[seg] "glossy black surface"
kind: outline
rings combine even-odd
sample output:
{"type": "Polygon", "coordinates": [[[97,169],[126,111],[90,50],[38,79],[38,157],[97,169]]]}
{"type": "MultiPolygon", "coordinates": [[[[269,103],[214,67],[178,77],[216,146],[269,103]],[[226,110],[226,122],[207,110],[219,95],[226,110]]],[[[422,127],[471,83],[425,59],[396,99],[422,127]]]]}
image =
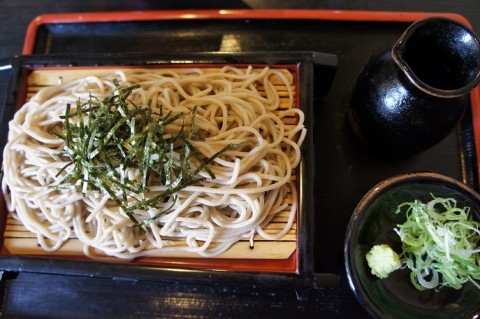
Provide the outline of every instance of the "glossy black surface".
{"type": "Polygon", "coordinates": [[[345,244],[345,263],[350,284],[359,302],[376,318],[390,318],[407,319],[411,318],[434,319],[470,319],[480,315],[480,295],[476,286],[469,282],[460,289],[442,288],[437,292],[432,290],[418,291],[410,282],[409,269],[401,269],[393,272],[385,279],[380,279],[372,275],[364,257],[374,244],[387,244],[398,253],[402,251],[400,239],[393,229],[399,224],[405,223],[406,218],[404,214],[394,214],[399,204],[416,200],[426,203],[432,199],[431,195],[457,200],[457,207],[470,207],[475,220],[480,220],[480,196],[475,191],[443,175],[428,173],[402,175],[390,178],[374,186],[359,203],[354,212],[348,226],[345,244]]]}
{"type": "Polygon", "coordinates": [[[456,125],[468,107],[469,93],[480,81],[480,42],[474,33],[455,21],[441,18],[427,18],[412,24],[392,47],[373,55],[356,80],[349,111],[349,121],[356,134],[375,151],[400,156],[413,154],[428,149],[446,137],[456,125]]]}
{"type": "Polygon", "coordinates": [[[410,26],[392,48],[392,54],[395,61],[405,74],[423,90],[442,97],[454,97],[464,95],[480,82],[480,39],[472,30],[453,20],[442,18],[434,17],[418,21],[410,26]]]}
{"type": "Polygon", "coordinates": [[[468,105],[469,95],[453,98],[441,98],[426,93],[418,89],[397,66],[391,58],[391,50],[387,49],[373,57],[357,79],[351,102],[351,107],[348,111],[349,121],[354,131],[361,141],[368,145],[372,152],[389,156],[399,156],[403,157],[426,150],[444,139],[451,131],[459,121],[468,105]]]}
{"type": "MultiPolygon", "coordinates": [[[[345,280],[343,262],[343,243],[346,226],[351,213],[364,193],[377,182],[394,174],[412,169],[430,169],[466,180],[469,184],[476,185],[474,147],[471,143],[471,121],[466,120],[461,129],[450,135],[439,145],[425,153],[407,159],[385,160],[373,156],[354,140],[344,117],[353,80],[373,52],[392,44],[407,27],[408,23],[312,21],[164,21],[150,24],[150,31],[144,34],[150,41],[142,50],[147,51],[151,48],[156,50],[191,51],[197,48],[219,49],[221,36],[230,35],[248,48],[259,50],[319,50],[338,54],[339,68],[329,94],[315,102],[315,142],[317,147],[316,164],[324,169],[318,170],[315,179],[316,208],[315,259],[315,269],[320,272],[328,271],[340,274],[340,282],[334,287],[305,290],[290,288],[279,289],[247,282],[242,285],[223,284],[207,279],[205,284],[190,284],[175,280],[174,272],[169,278],[158,278],[154,281],[140,281],[123,277],[113,279],[95,276],[84,277],[26,272],[6,272],[1,282],[2,302],[0,310],[5,318],[222,318],[293,318],[370,318],[356,301],[345,280]],[[157,47],[157,40],[165,44],[157,47]]],[[[28,0],[2,0],[0,4],[0,58],[21,53],[27,24],[36,16],[43,13],[133,10],[154,9],[158,10],[208,8],[307,8],[337,10],[371,10],[453,12],[463,14],[478,32],[480,26],[480,3],[476,0],[428,0],[422,1],[388,0],[384,1],[356,0],[351,1],[271,0],[233,1],[193,1],[187,0],[143,1],[67,1],[47,0],[35,2],[28,0]]],[[[84,23],[81,28],[74,28],[60,36],[54,31],[44,33],[49,36],[39,39],[43,48],[47,40],[57,52],[69,50],[68,44],[74,45],[75,51],[89,54],[97,45],[104,50],[115,50],[115,44],[135,51],[137,46],[129,46],[127,42],[138,43],[140,33],[122,26],[120,34],[113,29],[96,29],[84,23]],[[89,33],[96,30],[103,34],[97,42],[89,33]],[[80,42],[69,40],[70,36],[79,36],[80,42]]],[[[2,74],[0,78],[0,102],[7,82],[2,74]]],[[[18,261],[15,267],[22,267],[22,261],[18,261]]],[[[48,261],[41,266],[48,269],[48,261]]]]}

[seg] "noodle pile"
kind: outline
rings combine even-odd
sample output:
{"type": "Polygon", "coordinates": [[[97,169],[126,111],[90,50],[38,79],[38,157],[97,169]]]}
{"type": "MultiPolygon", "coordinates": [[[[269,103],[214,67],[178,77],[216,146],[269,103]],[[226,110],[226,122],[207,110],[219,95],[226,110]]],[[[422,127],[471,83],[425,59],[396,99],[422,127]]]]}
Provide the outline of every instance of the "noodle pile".
{"type": "MultiPolygon", "coordinates": [[[[186,251],[209,257],[217,256],[240,240],[249,240],[252,244],[255,234],[266,240],[277,240],[286,234],[294,223],[297,210],[297,191],[291,173],[300,162],[300,147],[306,133],[302,111],[294,106],[294,93],[286,76],[280,70],[268,68],[263,69],[224,67],[208,72],[202,69],[128,69],[101,76],[90,76],[42,89],[19,109],[9,124],[8,142],[4,150],[2,189],[5,195],[8,210],[31,232],[35,233],[39,245],[46,251],[56,251],[72,237],[82,241],[85,256],[96,259],[111,256],[128,260],[167,251],[186,251]],[[191,142],[207,158],[231,143],[239,145],[223,153],[207,166],[215,175],[215,180],[203,171],[204,181],[186,187],[151,210],[134,210],[136,220],[144,221],[164,210],[169,210],[153,221],[146,223],[144,232],[132,226],[132,221],[107,195],[99,191],[60,190],[51,186],[62,180],[69,170],[61,171],[70,160],[63,155],[64,141],[50,132],[61,127],[67,104],[76,105],[77,101],[86,101],[92,96],[102,99],[115,90],[114,78],[121,86],[140,85],[129,98],[135,105],[150,105],[154,110],[162,107],[165,113],[188,113],[196,106],[195,128],[202,139],[191,142]],[[288,213],[288,219],[283,228],[272,234],[264,229],[275,216],[288,213]],[[288,105],[280,105],[280,94],[288,94],[288,105]],[[294,124],[285,125],[286,118],[295,118],[294,124]],[[279,92],[275,83],[280,83],[285,91],[279,92]]],[[[165,191],[163,184],[148,185],[152,193],[165,191]]]]}

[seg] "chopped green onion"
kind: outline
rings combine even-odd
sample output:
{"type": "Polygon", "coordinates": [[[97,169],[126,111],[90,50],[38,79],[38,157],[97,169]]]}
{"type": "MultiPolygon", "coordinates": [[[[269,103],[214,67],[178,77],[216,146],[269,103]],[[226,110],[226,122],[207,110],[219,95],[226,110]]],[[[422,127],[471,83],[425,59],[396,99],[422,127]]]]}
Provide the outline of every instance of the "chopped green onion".
{"type": "Polygon", "coordinates": [[[395,213],[406,213],[406,221],[394,229],[402,241],[402,251],[401,258],[404,265],[411,270],[410,277],[412,283],[418,290],[433,289],[438,289],[444,286],[459,289],[467,282],[471,282],[480,289],[480,285],[475,281],[480,279],[480,259],[479,254],[480,250],[478,246],[480,239],[480,223],[472,219],[469,207],[458,207],[455,199],[436,197],[432,195],[433,199],[426,203],[417,200],[400,204],[395,213]]]}

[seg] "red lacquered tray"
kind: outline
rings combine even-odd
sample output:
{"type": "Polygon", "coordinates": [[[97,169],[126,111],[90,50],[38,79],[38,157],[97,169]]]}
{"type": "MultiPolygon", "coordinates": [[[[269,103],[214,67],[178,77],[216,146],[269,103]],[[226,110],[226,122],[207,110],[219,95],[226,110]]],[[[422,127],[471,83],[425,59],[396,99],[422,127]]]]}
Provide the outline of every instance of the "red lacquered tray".
{"type": "MultiPolygon", "coordinates": [[[[321,286],[331,282],[331,278],[343,275],[343,241],[346,224],[357,202],[369,188],[381,180],[394,174],[415,170],[430,170],[454,177],[478,189],[479,127],[480,87],[471,92],[470,110],[456,131],[435,147],[414,157],[395,161],[386,161],[370,154],[355,141],[343,119],[352,85],[356,75],[374,52],[392,44],[411,22],[427,17],[438,16],[454,19],[470,27],[469,21],[455,13],[298,10],[184,10],[170,11],[48,14],[37,17],[31,22],[26,35],[23,54],[48,56],[61,54],[104,55],[114,57],[118,54],[146,52],[150,54],[160,54],[165,52],[183,54],[202,51],[230,53],[268,51],[276,52],[303,51],[318,51],[338,55],[338,70],[327,94],[314,94],[313,121],[313,138],[315,142],[313,184],[315,188],[314,206],[310,233],[312,242],[312,276],[303,277],[304,281],[315,281],[321,286]]],[[[297,260],[292,259],[286,265],[263,268],[263,260],[256,261],[238,260],[241,271],[254,272],[283,272],[298,267],[297,260]]],[[[229,269],[230,260],[223,265],[217,261],[203,261],[200,269],[229,269]]],[[[184,268],[191,264],[192,260],[164,260],[162,266],[184,268]]],[[[42,265],[33,266],[41,269],[42,265]]]]}

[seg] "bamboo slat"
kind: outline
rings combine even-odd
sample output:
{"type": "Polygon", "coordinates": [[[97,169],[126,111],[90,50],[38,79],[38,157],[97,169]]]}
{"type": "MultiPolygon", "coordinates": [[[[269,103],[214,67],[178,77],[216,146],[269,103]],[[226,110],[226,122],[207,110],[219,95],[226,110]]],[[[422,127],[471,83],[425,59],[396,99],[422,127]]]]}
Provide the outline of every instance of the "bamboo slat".
{"type": "MultiPolygon", "coordinates": [[[[13,255],[37,255],[83,256],[83,245],[79,239],[72,238],[58,250],[54,252],[46,252],[38,245],[36,235],[30,232],[18,221],[9,214],[4,235],[4,247],[13,255]]],[[[270,259],[287,259],[297,248],[297,226],[295,221],[289,231],[280,239],[273,241],[266,240],[257,234],[254,238],[255,247],[251,250],[249,240],[241,241],[235,244],[224,253],[214,258],[270,259]]],[[[47,87],[61,84],[68,81],[88,76],[103,76],[113,73],[117,69],[105,68],[81,68],[35,70],[28,76],[27,99],[29,99],[41,89],[47,87]]],[[[288,212],[277,214],[263,230],[268,234],[277,233],[284,228],[288,220],[288,212]]],[[[289,104],[287,88],[284,84],[274,78],[274,85],[280,92],[280,110],[285,110],[289,104]]],[[[170,257],[181,258],[185,257],[192,258],[200,257],[197,253],[179,251],[181,252],[171,252],[157,253],[148,258],[170,257]]],[[[288,69],[280,69],[279,71],[289,80],[294,96],[295,92],[294,77],[288,69]]],[[[162,73],[178,72],[183,69],[173,68],[175,69],[149,69],[149,71],[162,73]]],[[[285,125],[295,125],[297,120],[295,117],[284,117],[285,125]]],[[[206,75],[212,72],[218,72],[218,68],[201,68],[206,75]]],[[[264,87],[260,85],[256,87],[260,94],[264,95],[264,87]]],[[[291,205],[292,200],[291,193],[284,200],[291,205]]],[[[183,245],[183,242],[174,242],[172,244],[183,245]]],[[[291,180],[296,181],[298,176],[294,175],[291,180]]],[[[191,72],[186,70],[182,72],[191,72]]]]}

